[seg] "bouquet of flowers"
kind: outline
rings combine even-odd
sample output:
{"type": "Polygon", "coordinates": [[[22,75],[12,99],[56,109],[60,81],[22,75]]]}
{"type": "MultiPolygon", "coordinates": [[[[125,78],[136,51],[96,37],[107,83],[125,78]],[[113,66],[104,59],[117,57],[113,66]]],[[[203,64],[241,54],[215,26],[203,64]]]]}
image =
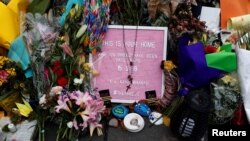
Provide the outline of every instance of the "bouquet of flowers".
{"type": "Polygon", "coordinates": [[[31,80],[25,78],[23,71],[22,73],[21,65],[15,62],[4,56],[0,56],[0,107],[4,109],[7,113],[11,113],[13,108],[15,107],[15,102],[20,102],[22,101],[21,98],[29,99],[30,98],[30,94],[32,90],[32,81],[29,81],[31,80]]]}
{"type": "Polygon", "coordinates": [[[103,125],[99,124],[101,118],[101,114],[105,109],[104,102],[100,98],[90,94],[87,92],[84,93],[78,90],[76,91],[69,91],[60,86],[54,86],[50,91],[50,93],[41,97],[39,103],[43,109],[47,109],[51,112],[53,116],[51,118],[56,121],[59,125],[59,129],[57,135],[57,141],[63,139],[72,140],[76,140],[81,133],[89,127],[90,135],[92,136],[94,129],[97,127],[98,135],[102,133],[100,128],[103,125]]]}
{"type": "Polygon", "coordinates": [[[92,69],[92,66],[89,60],[89,54],[100,49],[100,45],[107,28],[108,12],[108,8],[110,1],[84,1],[84,4],[79,1],[75,1],[69,0],[66,6],[64,23],[62,25],[59,18],[54,17],[52,9],[46,15],[37,14],[33,15],[28,13],[26,17],[26,24],[25,37],[27,46],[31,60],[31,67],[33,71],[33,82],[36,88],[38,94],[36,99],[41,104],[37,107],[39,134],[39,140],[44,140],[44,134],[45,122],[49,120],[59,125],[57,140],[65,139],[70,140],[75,140],[83,130],[89,127],[91,136],[95,127],[101,127],[99,123],[101,119],[101,114],[104,109],[103,103],[94,93],[90,85],[90,78],[98,74],[98,72],[92,69]]]}
{"type": "Polygon", "coordinates": [[[227,75],[226,75],[220,79],[215,83],[211,83],[211,98],[212,104],[210,114],[210,122],[213,124],[223,124],[227,122],[233,118],[234,114],[234,113],[240,104],[241,103],[240,90],[238,83],[238,81],[235,74],[229,74],[227,75]]]}

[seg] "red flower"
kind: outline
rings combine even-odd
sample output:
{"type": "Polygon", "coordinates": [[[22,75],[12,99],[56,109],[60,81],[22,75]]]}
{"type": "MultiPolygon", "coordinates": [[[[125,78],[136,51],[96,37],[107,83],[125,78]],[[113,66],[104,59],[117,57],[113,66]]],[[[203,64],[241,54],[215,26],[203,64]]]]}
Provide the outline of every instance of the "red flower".
{"type": "Polygon", "coordinates": [[[67,85],[68,81],[68,79],[64,77],[59,77],[57,80],[57,85],[60,86],[65,87],[67,85]]]}
{"type": "Polygon", "coordinates": [[[64,71],[60,66],[56,66],[58,67],[53,67],[52,69],[53,71],[58,77],[63,75],[64,71]]]}
{"type": "Polygon", "coordinates": [[[53,62],[53,66],[56,67],[61,66],[61,64],[59,60],[57,60],[53,62]]]}
{"type": "Polygon", "coordinates": [[[75,75],[78,75],[79,73],[77,69],[75,69],[71,72],[75,75]]]}
{"type": "Polygon", "coordinates": [[[204,48],[205,54],[211,53],[215,53],[217,50],[217,48],[211,45],[209,45],[204,48]]]}

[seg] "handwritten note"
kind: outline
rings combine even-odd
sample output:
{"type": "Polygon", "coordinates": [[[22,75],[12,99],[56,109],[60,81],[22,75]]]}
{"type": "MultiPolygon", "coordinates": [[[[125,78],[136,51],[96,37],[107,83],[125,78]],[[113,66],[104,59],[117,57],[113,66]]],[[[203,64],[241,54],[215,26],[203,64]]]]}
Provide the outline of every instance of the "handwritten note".
{"type": "Polygon", "coordinates": [[[118,26],[110,26],[103,42],[102,47],[102,53],[98,54],[99,55],[93,57],[94,67],[96,69],[100,72],[100,75],[94,79],[93,84],[98,90],[102,90],[109,89],[112,98],[112,102],[121,102],[130,103],[141,99],[145,99],[145,92],[151,90],[155,90],[157,94],[157,97],[161,97],[163,92],[163,74],[160,68],[161,61],[166,59],[167,33],[167,28],[156,27],[152,27],[118,26]],[[128,63],[128,59],[131,59],[134,54],[134,63],[132,71],[133,82],[130,89],[126,92],[126,86],[130,83],[127,78],[130,73],[129,72],[131,68],[128,63]]]}

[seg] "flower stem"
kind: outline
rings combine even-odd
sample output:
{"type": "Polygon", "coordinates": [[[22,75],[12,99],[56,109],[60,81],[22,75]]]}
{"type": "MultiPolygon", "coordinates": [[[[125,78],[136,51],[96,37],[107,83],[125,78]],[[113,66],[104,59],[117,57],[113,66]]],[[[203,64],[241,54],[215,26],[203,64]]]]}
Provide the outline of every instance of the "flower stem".
{"type": "Polygon", "coordinates": [[[60,133],[61,131],[60,130],[62,126],[63,120],[61,120],[57,133],[57,136],[56,141],[59,141],[60,133]]]}

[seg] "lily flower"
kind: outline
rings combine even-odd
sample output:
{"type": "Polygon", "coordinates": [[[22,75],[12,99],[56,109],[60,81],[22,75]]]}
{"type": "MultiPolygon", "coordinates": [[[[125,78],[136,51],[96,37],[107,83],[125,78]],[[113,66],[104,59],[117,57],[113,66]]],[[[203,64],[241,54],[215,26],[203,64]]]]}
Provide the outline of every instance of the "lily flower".
{"type": "Polygon", "coordinates": [[[73,124],[74,128],[77,130],[80,128],[78,127],[76,119],[74,117],[73,124]]]}
{"type": "Polygon", "coordinates": [[[61,109],[66,111],[70,113],[71,113],[71,112],[67,104],[67,103],[69,100],[68,96],[66,95],[60,95],[58,100],[57,101],[58,105],[56,107],[55,105],[55,110],[57,113],[61,113],[60,112],[61,109]]]}
{"type": "Polygon", "coordinates": [[[100,128],[102,128],[102,126],[103,125],[99,124],[99,120],[98,122],[96,121],[94,122],[90,122],[89,126],[90,132],[90,136],[92,136],[95,129],[99,127],[100,128]]]}
{"type": "Polygon", "coordinates": [[[72,92],[69,96],[70,96],[70,99],[76,100],[75,104],[78,105],[82,105],[87,103],[87,102],[92,100],[92,98],[89,94],[88,92],[84,93],[80,91],[76,91],[72,92]]]}
{"type": "Polygon", "coordinates": [[[60,48],[62,48],[64,53],[65,53],[72,57],[74,56],[72,51],[69,45],[70,44],[64,43],[60,45],[60,48]]]}
{"type": "Polygon", "coordinates": [[[87,103],[89,104],[86,104],[86,107],[91,109],[89,110],[93,112],[101,113],[105,110],[106,106],[105,108],[104,103],[102,100],[92,100],[87,103]]]}

